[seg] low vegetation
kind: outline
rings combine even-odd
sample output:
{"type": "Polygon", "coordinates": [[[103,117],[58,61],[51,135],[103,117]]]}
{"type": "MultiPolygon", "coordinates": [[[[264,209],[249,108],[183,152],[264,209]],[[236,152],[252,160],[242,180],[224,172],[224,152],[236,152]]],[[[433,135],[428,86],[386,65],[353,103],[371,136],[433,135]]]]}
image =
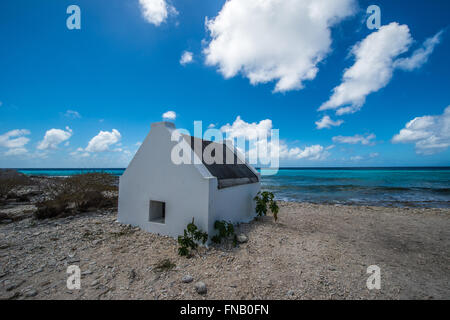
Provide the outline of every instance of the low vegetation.
{"type": "Polygon", "coordinates": [[[105,192],[118,190],[116,186],[114,186],[115,178],[109,174],[103,173],[87,173],[63,179],[58,183],[51,184],[47,186],[46,194],[48,195],[48,199],[37,204],[37,210],[34,216],[38,219],[52,218],[63,215],[67,215],[91,210],[114,207],[117,206],[117,199],[104,196],[105,192]]]}
{"type": "Polygon", "coordinates": [[[178,249],[179,256],[189,256],[192,254],[192,250],[196,250],[198,247],[198,242],[205,244],[208,239],[208,233],[204,232],[197,227],[194,222],[194,217],[191,223],[189,223],[184,231],[184,235],[178,237],[178,242],[180,246],[178,249]]]}
{"type": "Polygon", "coordinates": [[[278,218],[279,208],[275,200],[274,199],[274,194],[270,192],[266,191],[262,191],[264,192],[258,192],[258,193],[254,199],[256,202],[256,210],[258,217],[266,216],[269,210],[271,211],[274,217],[275,222],[278,218]]]}
{"type": "Polygon", "coordinates": [[[233,240],[233,245],[236,246],[237,244],[237,237],[235,233],[234,227],[232,223],[223,220],[221,221],[217,221],[214,223],[214,227],[218,232],[218,234],[217,234],[211,238],[212,242],[218,244],[222,243],[223,238],[224,239],[228,239],[232,238],[233,240]]]}
{"type": "Polygon", "coordinates": [[[33,185],[33,181],[28,177],[22,174],[21,174],[14,170],[0,170],[0,204],[4,204],[7,202],[12,200],[22,202],[28,202],[29,200],[28,196],[23,194],[24,195],[17,195],[17,190],[22,187],[26,186],[33,185]]]}
{"type": "Polygon", "coordinates": [[[163,259],[156,264],[154,270],[157,272],[164,272],[169,271],[177,266],[169,259],[163,259]]]}

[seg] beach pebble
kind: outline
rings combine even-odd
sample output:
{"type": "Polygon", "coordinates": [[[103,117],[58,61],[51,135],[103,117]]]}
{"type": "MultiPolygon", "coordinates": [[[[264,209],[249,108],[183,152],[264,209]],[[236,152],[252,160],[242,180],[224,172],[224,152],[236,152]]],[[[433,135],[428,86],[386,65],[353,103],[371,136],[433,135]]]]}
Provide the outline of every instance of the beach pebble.
{"type": "Polygon", "coordinates": [[[185,283],[189,283],[193,281],[193,277],[189,275],[186,275],[182,277],[182,282],[185,283]]]}
{"type": "Polygon", "coordinates": [[[294,290],[289,290],[287,293],[288,296],[294,296],[295,293],[294,290]]]}
{"type": "Polygon", "coordinates": [[[203,282],[197,282],[195,285],[195,289],[198,294],[206,294],[207,292],[207,288],[205,283],[203,282]]]}
{"type": "Polygon", "coordinates": [[[246,235],[242,234],[241,234],[237,236],[237,241],[240,243],[246,243],[248,241],[248,237],[246,235]]]}
{"type": "Polygon", "coordinates": [[[29,291],[28,291],[25,293],[25,297],[34,297],[39,293],[35,290],[33,289],[29,291]]]}
{"type": "Polygon", "coordinates": [[[98,285],[99,283],[99,281],[98,280],[94,280],[91,284],[92,287],[94,287],[98,285]]]}

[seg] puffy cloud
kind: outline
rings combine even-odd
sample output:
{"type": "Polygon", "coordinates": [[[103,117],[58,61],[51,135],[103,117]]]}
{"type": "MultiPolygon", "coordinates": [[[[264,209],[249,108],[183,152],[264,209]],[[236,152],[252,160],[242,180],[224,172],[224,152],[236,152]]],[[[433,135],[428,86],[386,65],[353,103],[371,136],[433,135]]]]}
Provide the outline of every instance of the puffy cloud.
{"type": "Polygon", "coordinates": [[[168,111],[166,112],[162,115],[163,119],[168,120],[175,120],[177,116],[176,112],[172,111],[168,111]]]}
{"type": "Polygon", "coordinates": [[[377,137],[373,134],[370,134],[366,136],[360,135],[356,134],[358,135],[352,136],[337,136],[332,138],[333,142],[337,143],[356,144],[361,143],[359,144],[366,145],[371,145],[375,144],[371,141],[377,137]]]}
{"type": "Polygon", "coordinates": [[[340,115],[357,112],[364,105],[367,96],[371,93],[376,92],[387,85],[390,81],[393,75],[394,70],[398,68],[408,71],[412,70],[421,66],[427,61],[428,57],[433,51],[435,45],[439,43],[441,32],[424,42],[423,47],[417,50],[408,58],[402,58],[394,60],[399,56],[409,50],[410,46],[413,42],[408,26],[394,22],[387,25],[383,26],[377,31],[372,33],[353,47],[351,52],[355,57],[356,60],[353,66],[348,69],[344,72],[342,83],[333,89],[333,93],[329,100],[320,106],[319,111],[331,109],[337,109],[336,114],[340,115]]]}
{"type": "Polygon", "coordinates": [[[184,51],[180,59],[180,64],[184,66],[185,65],[193,62],[193,53],[188,51],[184,51]]]}
{"type": "Polygon", "coordinates": [[[178,13],[176,9],[170,4],[165,0],[139,0],[140,5],[142,14],[145,19],[150,23],[155,24],[153,25],[158,26],[162,23],[165,22],[170,15],[177,15],[178,13]]]}
{"type": "Polygon", "coordinates": [[[353,161],[359,161],[363,160],[363,157],[361,156],[354,156],[350,157],[350,160],[353,161]]]}
{"type": "Polygon", "coordinates": [[[10,149],[3,154],[6,156],[18,156],[23,155],[28,153],[27,149],[25,148],[12,148],[14,149],[10,149]]]}
{"type": "Polygon", "coordinates": [[[64,115],[69,118],[76,119],[80,119],[81,117],[80,113],[76,111],[72,110],[67,110],[65,114],[64,115]]]}
{"type": "Polygon", "coordinates": [[[10,148],[11,149],[22,148],[29,142],[29,138],[25,137],[25,136],[30,134],[30,131],[25,129],[17,129],[8,132],[2,135],[0,135],[0,147],[10,148]]]}
{"type": "Polygon", "coordinates": [[[42,150],[52,149],[56,149],[60,143],[61,143],[69,139],[72,135],[72,130],[68,127],[66,127],[66,131],[59,129],[51,129],[47,131],[45,135],[43,140],[38,144],[37,149],[42,150]]]}
{"type": "Polygon", "coordinates": [[[119,131],[115,129],[114,128],[111,132],[105,131],[100,131],[99,134],[94,137],[89,141],[88,145],[85,150],[85,151],[90,152],[101,152],[108,151],[110,146],[111,146],[117,143],[121,139],[121,135],[119,131]]]}
{"type": "Polygon", "coordinates": [[[325,159],[328,155],[328,153],[323,146],[319,145],[311,145],[313,146],[308,146],[303,149],[297,147],[289,149],[290,148],[282,148],[282,152],[280,154],[280,158],[295,159],[320,160],[325,159]]]}
{"type": "MultiPolygon", "coordinates": [[[[249,141],[249,149],[245,156],[250,159],[258,159],[263,162],[267,162],[271,155],[278,155],[280,159],[297,160],[301,159],[310,160],[321,160],[326,158],[329,154],[323,146],[319,145],[306,146],[302,149],[297,147],[291,149],[284,141],[273,140],[271,135],[272,125],[272,120],[268,119],[252,123],[246,123],[239,115],[233,123],[222,126],[220,130],[226,134],[226,139],[244,138],[249,141]]],[[[243,153],[243,150],[239,150],[243,153]]]]}
{"type": "Polygon", "coordinates": [[[329,116],[324,116],[322,119],[316,122],[315,122],[317,129],[331,128],[333,126],[339,126],[345,121],[341,120],[335,120],[337,121],[332,120],[329,116]]]}
{"type": "Polygon", "coordinates": [[[252,159],[259,159],[259,161],[267,163],[270,160],[271,156],[278,155],[279,159],[290,160],[323,160],[328,157],[329,153],[322,145],[318,145],[307,146],[303,148],[294,147],[296,148],[290,148],[286,143],[282,142],[276,145],[273,141],[269,141],[262,139],[264,140],[257,140],[247,154],[247,158],[252,159]]]}
{"type": "Polygon", "coordinates": [[[221,74],[226,78],[231,78],[241,73],[250,80],[252,85],[276,81],[275,91],[281,92],[303,88],[304,80],[311,80],[315,78],[318,71],[317,65],[331,52],[331,28],[342,20],[355,12],[355,0],[227,0],[216,18],[206,20],[206,27],[209,32],[211,39],[204,51],[207,65],[217,66],[221,74]]]}
{"type": "Polygon", "coordinates": [[[427,62],[429,57],[434,50],[435,46],[440,43],[443,31],[439,31],[436,35],[432,37],[427,39],[422,46],[422,47],[414,51],[410,57],[398,59],[394,64],[394,67],[407,71],[411,71],[420,67],[427,62]]]}
{"type": "Polygon", "coordinates": [[[362,41],[354,46],[351,52],[355,56],[356,61],[353,66],[345,71],[343,77],[343,81],[338,87],[334,88],[333,93],[329,100],[322,105],[319,110],[337,109],[337,115],[356,112],[362,107],[365,102],[367,95],[380,89],[386,86],[392,77],[394,66],[394,59],[401,54],[407,51],[412,41],[408,26],[393,22],[389,25],[383,26],[377,31],[370,34],[362,41]],[[350,105],[346,107],[341,107],[345,105],[350,105]]]}
{"type": "Polygon", "coordinates": [[[400,132],[393,137],[392,142],[395,143],[415,143],[416,153],[421,154],[428,155],[437,153],[446,150],[450,145],[450,106],[448,106],[442,115],[417,117],[407,123],[404,128],[400,130],[400,132]]]}
{"type": "Polygon", "coordinates": [[[272,130],[272,122],[270,119],[262,120],[258,123],[248,123],[243,120],[238,116],[232,125],[228,124],[222,126],[220,130],[226,134],[228,139],[232,139],[242,137],[244,137],[249,140],[254,140],[260,138],[267,137],[270,133],[271,128],[272,130]]]}

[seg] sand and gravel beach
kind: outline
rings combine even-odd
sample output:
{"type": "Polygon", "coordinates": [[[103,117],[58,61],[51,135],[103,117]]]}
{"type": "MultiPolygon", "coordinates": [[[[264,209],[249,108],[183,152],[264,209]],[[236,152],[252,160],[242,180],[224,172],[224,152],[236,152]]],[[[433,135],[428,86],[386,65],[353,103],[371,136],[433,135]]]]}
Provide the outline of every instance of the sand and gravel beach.
{"type": "Polygon", "coordinates": [[[192,258],[179,257],[177,253],[178,243],[174,239],[144,232],[139,229],[116,223],[117,209],[109,208],[60,218],[37,220],[32,217],[36,209],[31,198],[30,202],[3,205],[0,209],[3,218],[0,222],[0,299],[450,299],[450,209],[395,208],[279,202],[280,210],[278,223],[270,216],[237,226],[237,233],[245,235],[249,240],[235,247],[230,243],[200,248],[192,258]],[[369,276],[366,272],[369,265],[378,265],[381,271],[381,290],[368,290],[366,283],[369,276]],[[68,278],[67,269],[71,264],[79,266],[81,273],[81,290],[69,290],[66,283],[68,278]],[[199,280],[207,286],[207,293],[201,295],[196,292],[195,285],[199,280]],[[160,267],[165,258],[170,260],[170,266],[160,267]]]}

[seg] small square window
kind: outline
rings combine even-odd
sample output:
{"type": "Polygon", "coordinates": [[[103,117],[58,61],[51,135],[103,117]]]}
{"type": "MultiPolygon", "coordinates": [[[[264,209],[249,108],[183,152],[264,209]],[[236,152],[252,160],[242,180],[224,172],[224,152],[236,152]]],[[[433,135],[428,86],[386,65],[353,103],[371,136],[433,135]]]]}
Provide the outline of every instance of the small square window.
{"type": "Polygon", "coordinates": [[[165,202],[155,201],[151,200],[150,202],[149,215],[149,221],[151,222],[164,224],[165,222],[165,202]]]}

